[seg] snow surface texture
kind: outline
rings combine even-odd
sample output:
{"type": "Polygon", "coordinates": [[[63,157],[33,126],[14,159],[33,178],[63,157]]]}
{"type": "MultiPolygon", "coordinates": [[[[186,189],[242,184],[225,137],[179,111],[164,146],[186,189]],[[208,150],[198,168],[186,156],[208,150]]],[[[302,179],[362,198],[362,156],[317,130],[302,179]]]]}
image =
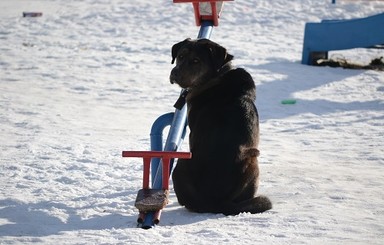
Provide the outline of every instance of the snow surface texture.
{"type": "MultiPolygon", "coordinates": [[[[384,11],[384,1],[340,1],[334,6],[330,0],[272,0],[238,1],[225,3],[219,27],[214,29],[211,39],[225,46],[235,57],[235,65],[248,69],[257,84],[257,100],[261,121],[261,187],[259,192],[270,197],[275,205],[271,211],[255,215],[245,213],[235,216],[191,213],[178,204],[171,185],[170,203],[163,212],[160,225],[148,230],[136,228],[137,211],[133,204],[142,181],[142,159],[121,158],[121,150],[149,150],[149,130],[158,116],[171,111],[181,89],[167,81],[171,66],[170,48],[173,44],[188,37],[196,38],[199,28],[195,26],[191,4],[173,4],[171,0],[144,1],[138,0],[0,0],[0,244],[308,244],[383,244],[384,237],[384,72],[351,70],[300,65],[304,23],[330,19],[366,17],[384,11]],[[22,11],[43,12],[43,17],[23,18],[22,11]],[[283,99],[297,99],[294,105],[280,104],[283,99]]],[[[358,49],[337,54],[364,62],[384,55],[383,51],[358,49]]],[[[186,139],[181,150],[188,151],[186,139]]]]}

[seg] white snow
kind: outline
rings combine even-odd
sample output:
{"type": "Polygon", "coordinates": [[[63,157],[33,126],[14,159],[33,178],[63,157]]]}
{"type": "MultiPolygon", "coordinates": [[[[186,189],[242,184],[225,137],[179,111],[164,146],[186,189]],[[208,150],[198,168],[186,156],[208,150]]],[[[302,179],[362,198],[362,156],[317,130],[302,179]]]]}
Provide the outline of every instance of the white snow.
{"type": "MultiPolygon", "coordinates": [[[[171,191],[170,202],[163,212],[160,225],[148,230],[136,228],[137,211],[133,204],[142,181],[142,159],[121,158],[121,150],[149,150],[149,134],[152,124],[158,116],[171,111],[181,89],[167,81],[171,66],[170,48],[173,44],[188,37],[196,38],[199,28],[194,25],[192,4],[173,4],[171,0],[146,1],[132,0],[1,0],[0,8],[0,244],[300,244],[383,244],[384,237],[384,73],[376,71],[350,70],[300,65],[304,23],[330,19],[366,17],[384,11],[384,1],[357,1],[339,0],[335,6],[328,0],[277,0],[237,1],[225,3],[219,27],[215,28],[211,39],[225,46],[235,57],[235,64],[248,70],[254,78],[257,86],[257,103],[261,120],[261,187],[259,192],[270,197],[275,205],[271,211],[255,215],[245,213],[235,216],[191,213],[177,203],[175,194],[171,191]],[[22,11],[42,11],[43,17],[23,18],[22,11]],[[295,105],[281,105],[283,99],[297,99],[295,105]]],[[[382,50],[355,49],[330,53],[365,62],[384,55],[382,50]]],[[[188,146],[185,141],[181,150],[188,151],[188,146]]]]}

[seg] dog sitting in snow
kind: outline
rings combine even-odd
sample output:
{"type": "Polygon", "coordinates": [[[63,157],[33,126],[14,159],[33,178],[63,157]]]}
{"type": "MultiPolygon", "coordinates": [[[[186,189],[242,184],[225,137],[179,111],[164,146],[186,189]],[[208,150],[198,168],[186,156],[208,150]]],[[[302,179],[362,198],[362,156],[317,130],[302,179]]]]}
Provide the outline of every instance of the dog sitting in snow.
{"type": "Polygon", "coordinates": [[[256,196],[259,180],[258,156],[259,128],[258,113],[254,103],[256,96],[256,90],[254,82],[250,74],[241,68],[234,69],[231,65],[232,55],[228,54],[225,48],[207,39],[193,40],[187,39],[172,46],[172,64],[176,59],[176,66],[172,69],[169,82],[178,84],[187,91],[186,100],[188,108],[188,123],[190,130],[189,141],[192,159],[179,159],[172,175],[174,189],[179,203],[194,212],[221,213],[228,215],[235,215],[242,212],[258,213],[263,212],[272,208],[272,204],[267,196],[256,196]]]}

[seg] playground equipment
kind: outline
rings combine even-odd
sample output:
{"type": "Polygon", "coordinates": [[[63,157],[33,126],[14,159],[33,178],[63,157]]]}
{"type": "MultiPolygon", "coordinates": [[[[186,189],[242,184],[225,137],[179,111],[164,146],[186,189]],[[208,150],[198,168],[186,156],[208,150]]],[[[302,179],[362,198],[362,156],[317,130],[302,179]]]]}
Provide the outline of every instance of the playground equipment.
{"type": "MultiPolygon", "coordinates": [[[[151,216],[153,224],[158,224],[160,221],[161,210],[166,206],[169,193],[169,185],[170,163],[171,159],[178,158],[191,158],[191,153],[187,152],[177,152],[155,151],[123,151],[123,157],[139,157],[143,158],[144,167],[143,168],[143,188],[139,190],[135,203],[135,207],[139,209],[139,214],[138,223],[144,223],[147,213],[153,212],[153,217],[151,216]],[[154,189],[149,187],[150,166],[152,158],[162,158],[162,183],[161,188],[154,189]]],[[[150,227],[145,226],[146,229],[150,227]]]]}
{"type": "MultiPolygon", "coordinates": [[[[161,211],[167,203],[169,179],[173,166],[174,158],[190,158],[193,156],[188,152],[176,152],[184,139],[186,133],[187,119],[187,109],[185,103],[186,90],[182,90],[180,96],[175,105],[176,109],[174,113],[167,113],[157,118],[153,124],[150,133],[151,151],[122,151],[122,157],[142,157],[144,162],[143,177],[143,187],[138,193],[136,200],[135,205],[139,210],[138,225],[145,229],[148,229],[156,225],[160,222],[161,211]],[[166,142],[163,148],[163,131],[168,126],[170,126],[166,142]],[[149,186],[149,173],[151,173],[151,189],[149,186]]],[[[192,2],[194,9],[195,19],[196,25],[200,27],[197,39],[209,39],[213,30],[213,26],[218,26],[218,20],[224,1],[234,1],[232,0],[173,0],[174,3],[181,3],[192,2]]]]}
{"type": "Polygon", "coordinates": [[[356,48],[374,48],[384,44],[384,34],[383,30],[384,22],[384,13],[370,16],[370,17],[347,20],[324,20],[320,23],[306,23],[305,27],[302,57],[301,64],[314,65],[318,59],[328,59],[328,51],[349,49],[356,48]]]}

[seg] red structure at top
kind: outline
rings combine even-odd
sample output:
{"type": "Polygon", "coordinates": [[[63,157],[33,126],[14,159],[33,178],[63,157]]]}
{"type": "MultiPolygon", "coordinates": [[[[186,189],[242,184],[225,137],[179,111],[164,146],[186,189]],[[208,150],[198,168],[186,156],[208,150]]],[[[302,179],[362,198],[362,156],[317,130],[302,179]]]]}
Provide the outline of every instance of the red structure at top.
{"type": "Polygon", "coordinates": [[[197,26],[200,26],[202,20],[209,20],[213,22],[214,26],[218,26],[218,20],[223,4],[224,1],[234,1],[232,0],[173,0],[174,3],[179,3],[192,2],[194,10],[195,17],[195,21],[197,26]]]}

